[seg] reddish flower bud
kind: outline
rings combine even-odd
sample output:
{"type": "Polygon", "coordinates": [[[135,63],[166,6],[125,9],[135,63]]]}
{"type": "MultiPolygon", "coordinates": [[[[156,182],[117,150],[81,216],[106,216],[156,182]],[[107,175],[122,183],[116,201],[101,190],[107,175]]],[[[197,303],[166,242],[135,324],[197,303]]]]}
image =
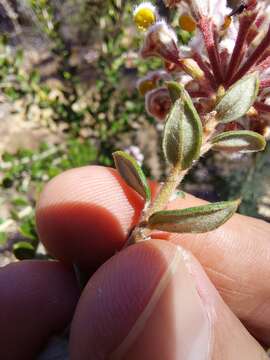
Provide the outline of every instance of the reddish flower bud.
{"type": "Polygon", "coordinates": [[[158,120],[164,120],[169,112],[172,105],[171,99],[167,88],[158,88],[147,93],[145,99],[145,104],[146,110],[149,115],[154,117],[158,120]]]}
{"type": "Polygon", "coordinates": [[[145,41],[143,46],[141,50],[141,55],[145,58],[149,57],[156,56],[160,57],[169,62],[178,63],[179,55],[179,50],[177,46],[177,37],[175,33],[167,24],[163,19],[149,28],[146,34],[145,41]]]}

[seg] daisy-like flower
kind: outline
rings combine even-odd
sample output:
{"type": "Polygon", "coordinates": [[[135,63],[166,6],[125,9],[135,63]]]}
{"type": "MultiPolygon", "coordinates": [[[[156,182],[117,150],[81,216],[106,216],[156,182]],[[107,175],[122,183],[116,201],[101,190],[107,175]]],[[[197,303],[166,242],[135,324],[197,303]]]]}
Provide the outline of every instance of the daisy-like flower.
{"type": "Polygon", "coordinates": [[[146,30],[157,21],[158,15],[155,6],[151,5],[153,4],[149,2],[144,2],[137,6],[136,6],[133,12],[133,17],[134,21],[138,28],[139,29],[144,31],[146,30]]]}

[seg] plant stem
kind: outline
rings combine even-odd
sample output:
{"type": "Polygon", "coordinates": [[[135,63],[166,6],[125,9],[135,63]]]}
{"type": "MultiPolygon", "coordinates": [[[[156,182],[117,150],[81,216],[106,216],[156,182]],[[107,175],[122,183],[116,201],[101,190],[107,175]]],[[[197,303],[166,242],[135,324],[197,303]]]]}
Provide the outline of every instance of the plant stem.
{"type": "Polygon", "coordinates": [[[147,240],[151,231],[151,230],[146,228],[148,219],[152,214],[165,208],[171,197],[174,192],[183,179],[186,174],[190,169],[181,170],[180,166],[174,166],[165,182],[161,187],[158,194],[151,205],[147,206],[142,212],[142,216],[138,225],[132,232],[126,243],[124,247],[134,244],[141,241],[147,240]]]}
{"type": "Polygon", "coordinates": [[[166,206],[177,187],[181,182],[186,174],[188,170],[182,170],[180,166],[178,165],[177,165],[172,168],[170,173],[164,184],[161,187],[151,207],[146,212],[146,220],[155,212],[163,210],[166,206]]]}
{"type": "Polygon", "coordinates": [[[251,69],[254,64],[255,64],[262,58],[270,43],[270,25],[264,38],[251,55],[233,77],[228,85],[230,85],[236,82],[237,81],[251,69]]]}

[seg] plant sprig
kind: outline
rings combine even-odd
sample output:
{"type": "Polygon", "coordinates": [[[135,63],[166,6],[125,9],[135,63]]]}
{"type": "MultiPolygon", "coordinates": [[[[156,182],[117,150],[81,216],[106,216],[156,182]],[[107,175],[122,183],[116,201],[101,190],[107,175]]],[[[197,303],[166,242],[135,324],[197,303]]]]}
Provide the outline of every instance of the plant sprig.
{"type": "MultiPolygon", "coordinates": [[[[150,190],[142,170],[133,158],[122,152],[114,153],[116,168],[127,183],[144,198],[145,204],[139,223],[128,240],[127,245],[148,239],[153,229],[171,232],[201,233],[214,230],[227,221],[237,211],[239,200],[216,203],[193,208],[167,211],[167,206],[176,190],[195,163],[210,150],[234,153],[243,153],[261,151],[267,146],[264,136],[247,128],[243,131],[237,120],[259,115],[261,110],[270,112],[270,108],[264,101],[262,89],[270,86],[267,81],[262,84],[259,80],[265,69],[269,68],[270,57],[261,59],[261,50],[265,49],[264,40],[253,52],[239,40],[230,59],[223,56],[217,43],[229,34],[225,32],[233,21],[226,21],[221,28],[215,22],[214,13],[210,16],[206,10],[209,2],[204,2],[204,6],[200,6],[201,0],[192,0],[187,2],[190,7],[190,14],[185,16],[185,22],[180,14],[179,26],[190,32],[200,33],[204,43],[204,50],[195,50],[191,46],[186,55],[178,45],[178,38],[175,31],[159,14],[158,9],[148,2],[142,3],[134,9],[134,21],[138,28],[144,31],[145,37],[140,53],[143,58],[158,57],[165,62],[165,70],[153,72],[138,81],[138,90],[144,95],[147,112],[159,120],[165,122],[162,143],[163,154],[170,168],[169,175],[154,198],[150,198],[150,190]],[[243,55],[244,48],[247,54],[246,64],[241,64],[243,55]],[[183,80],[187,74],[189,80],[183,80]],[[186,88],[180,81],[186,82],[186,88]]],[[[257,15],[255,7],[246,7],[244,15],[249,18],[248,27],[251,26],[257,15]]],[[[165,2],[168,7],[181,4],[180,0],[172,2],[165,2]]]]}
{"type": "MultiPolygon", "coordinates": [[[[165,210],[171,198],[175,191],[197,160],[209,150],[233,152],[251,152],[263,150],[266,144],[264,137],[252,131],[231,131],[218,133],[217,126],[209,127],[207,120],[202,126],[202,121],[188,93],[180,83],[168,81],[167,85],[173,105],[167,117],[164,129],[163,140],[163,152],[166,159],[171,168],[169,175],[161,187],[156,197],[151,200],[150,195],[150,189],[145,176],[141,168],[134,158],[121,151],[113,153],[116,167],[125,182],[144,198],[145,204],[139,223],[132,233],[127,242],[128,245],[148,239],[152,230],[161,230],[169,232],[186,233],[201,233],[214,230],[226,222],[237,210],[240,200],[222,202],[209,204],[197,207],[170,211],[165,210]]],[[[250,86],[245,88],[249,93],[245,100],[239,98],[235,100],[235,94],[246,81],[254,84],[258,82],[257,74],[255,73],[238,82],[225,93],[206,118],[216,124],[228,121],[228,113],[233,113],[232,121],[236,115],[240,116],[251,107],[256,96],[257,86],[250,86]]]]}

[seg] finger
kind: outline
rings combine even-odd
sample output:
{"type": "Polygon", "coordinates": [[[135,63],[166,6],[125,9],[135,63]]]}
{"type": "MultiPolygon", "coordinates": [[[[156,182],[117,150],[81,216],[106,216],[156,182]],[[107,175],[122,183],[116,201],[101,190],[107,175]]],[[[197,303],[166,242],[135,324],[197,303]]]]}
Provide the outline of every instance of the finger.
{"type": "Polygon", "coordinates": [[[174,360],[178,359],[193,360],[216,360],[231,359],[259,360],[266,359],[266,355],[261,347],[252,337],[224,303],[198,263],[189,253],[178,246],[162,241],[149,241],[130,247],[116,255],[101,267],[89,281],[80,299],[71,325],[70,344],[70,354],[71,360],[106,359],[137,359],[174,360]]]}
{"type": "MultiPolygon", "coordinates": [[[[129,188],[122,181],[114,170],[101,167],[91,166],[68,171],[53,179],[47,186],[41,196],[37,210],[37,227],[41,239],[52,254],[62,260],[79,263],[86,268],[93,270],[122,247],[132,226],[137,222],[143,205],[141,199],[129,188]]],[[[193,253],[205,267],[211,279],[233,311],[250,326],[257,328],[257,332],[266,342],[270,341],[270,269],[269,262],[270,254],[269,225],[261,221],[237,215],[219,229],[208,234],[194,235],[184,235],[172,237],[174,241],[179,242],[193,253]]],[[[173,203],[175,207],[185,207],[197,205],[199,200],[188,196],[173,203]]]]}
{"type": "Polygon", "coordinates": [[[39,352],[51,336],[62,331],[71,321],[75,307],[79,297],[79,292],[72,269],[67,268],[58,262],[53,261],[26,260],[10,264],[0,269],[0,287],[1,291],[0,302],[0,359],[7,360],[14,360],[18,359],[23,360],[36,359],[39,352]]]}
{"type": "MultiPolygon", "coordinates": [[[[163,234],[175,244],[179,244],[187,248],[197,257],[225,301],[233,310],[238,317],[243,320],[256,337],[267,344],[270,344],[270,268],[269,264],[270,254],[270,226],[266,222],[256,219],[240,215],[235,215],[231,220],[215,231],[203,234],[163,234]]],[[[171,203],[170,208],[181,208],[189,206],[195,206],[205,202],[187,194],[186,200],[177,200],[171,203]]]]}
{"type": "Polygon", "coordinates": [[[60,260],[79,264],[83,269],[94,270],[123,246],[129,231],[138,221],[143,204],[142,199],[124,183],[114,170],[96,166],[70,170],[58,176],[49,182],[42,194],[38,204],[36,218],[39,235],[49,252],[60,260]]]}

